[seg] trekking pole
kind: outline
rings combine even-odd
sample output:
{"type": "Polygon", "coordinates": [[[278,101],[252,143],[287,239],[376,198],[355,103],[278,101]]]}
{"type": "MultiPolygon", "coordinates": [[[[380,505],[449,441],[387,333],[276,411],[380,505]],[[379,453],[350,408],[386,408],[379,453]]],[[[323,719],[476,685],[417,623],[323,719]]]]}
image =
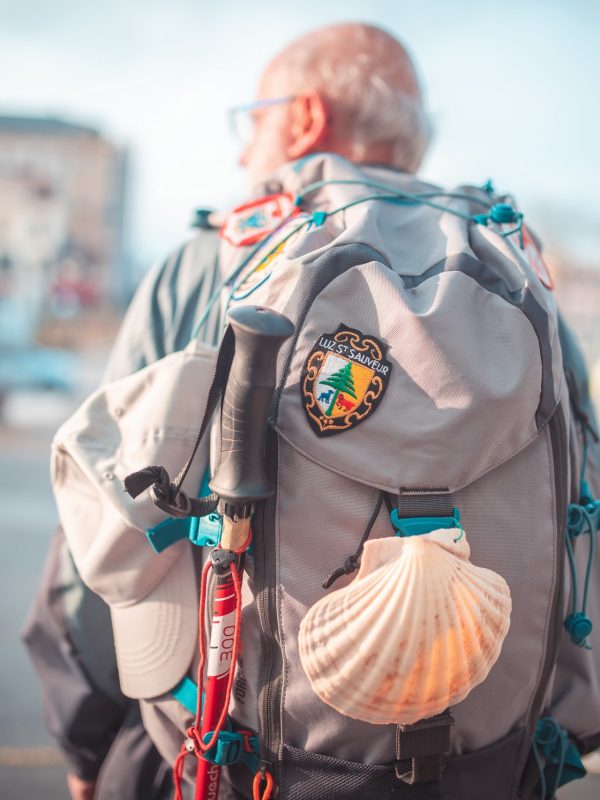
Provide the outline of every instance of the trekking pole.
{"type": "MultiPolygon", "coordinates": [[[[235,334],[235,352],[224,396],[221,423],[221,451],[219,464],[209,488],[219,496],[219,510],[223,517],[223,529],[219,547],[212,552],[203,572],[201,596],[201,621],[206,600],[208,574],[212,569],[216,577],[208,660],[205,653],[206,643],[201,629],[201,653],[200,674],[207,660],[206,682],[200,735],[201,749],[205,752],[216,744],[219,733],[226,721],[239,644],[239,626],[241,615],[241,577],[244,553],[251,540],[251,519],[256,503],[272,495],[274,490],[267,479],[264,460],[267,420],[275,386],[277,354],[284,341],[292,335],[294,327],[288,318],[270,309],[252,306],[243,306],[230,311],[229,320],[235,334]]],[[[198,760],[195,800],[216,800],[219,790],[220,766],[201,756],[198,760]]],[[[258,773],[254,783],[255,797],[264,776],[258,773]]],[[[264,799],[270,795],[271,778],[268,774],[264,799]]]]}

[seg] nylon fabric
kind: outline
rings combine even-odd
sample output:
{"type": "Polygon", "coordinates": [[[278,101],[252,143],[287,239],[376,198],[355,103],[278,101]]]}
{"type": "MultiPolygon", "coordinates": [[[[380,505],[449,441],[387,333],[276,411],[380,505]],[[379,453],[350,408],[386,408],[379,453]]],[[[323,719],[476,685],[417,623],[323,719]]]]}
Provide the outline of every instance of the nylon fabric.
{"type": "MultiPolygon", "coordinates": [[[[487,746],[525,722],[530,700],[540,675],[548,628],[554,576],[552,549],[555,538],[548,443],[544,435],[511,460],[455,495],[454,500],[461,513],[461,524],[468,533],[472,561],[500,573],[509,584],[513,601],[513,621],[498,661],[484,683],[475,688],[465,700],[453,708],[452,751],[459,754],[487,746]],[[521,491],[534,474],[540,478],[534,495],[521,491]],[[511,498],[510,503],[498,504],[497,497],[511,498]]],[[[311,690],[298,658],[297,645],[298,626],[310,606],[323,595],[321,572],[315,566],[328,554],[323,576],[349,555],[350,530],[359,536],[377,498],[377,492],[307,461],[293,448],[282,441],[280,448],[279,492],[287,501],[280,507],[278,525],[280,582],[288,588],[281,598],[282,638],[285,657],[284,741],[303,749],[372,764],[394,758],[394,732],[386,726],[376,728],[347,718],[322,703],[311,690]],[[320,503],[305,505],[303,497],[320,496],[320,503]]],[[[389,536],[393,530],[384,507],[369,538],[389,536]]],[[[343,576],[334,588],[349,584],[353,576],[343,576]]]]}
{"type": "Polygon", "coordinates": [[[524,725],[533,694],[540,678],[548,633],[554,621],[549,617],[554,594],[556,533],[551,455],[548,436],[544,434],[520,454],[458,493],[454,499],[461,512],[461,523],[469,538],[472,563],[484,565],[502,575],[510,586],[512,602],[511,625],[499,658],[486,679],[452,710],[456,723],[452,731],[453,751],[460,754],[486,746],[506,735],[510,730],[524,725]]]}
{"type": "MultiPolygon", "coordinates": [[[[373,726],[344,716],[320,701],[312,691],[300,663],[297,638],[300,623],[310,606],[325,593],[321,585],[323,579],[353,551],[377,501],[377,490],[361,485],[310,463],[282,440],[279,452],[279,496],[286,496],[286,503],[279,506],[277,525],[279,581],[287,590],[280,593],[281,635],[284,658],[283,736],[286,743],[304,750],[368,764],[393,760],[395,751],[395,726],[373,726]],[[319,503],[306,503],[306,497],[319,497],[319,503]]],[[[394,530],[383,505],[369,539],[392,535],[394,530]]],[[[334,584],[336,590],[351,582],[353,576],[343,576],[334,584]]]]}
{"type": "Polygon", "coordinates": [[[302,328],[279,405],[277,432],[310,458],[352,478],[397,494],[402,489],[447,487],[454,492],[523,449],[537,434],[535,414],[539,402],[542,372],[538,341],[525,315],[460,272],[443,273],[406,292],[400,278],[374,263],[352,269],[330,283],[313,304],[302,328]],[[386,356],[392,364],[389,386],[371,420],[340,436],[316,438],[306,422],[300,390],[301,373],[309,353],[322,335],[336,330],[340,322],[391,344],[386,356]],[[456,458],[456,453],[469,453],[469,459],[456,458]],[[404,453],[419,453],[419,457],[403,458],[404,453]],[[388,445],[393,431],[394,447],[388,445]],[[343,303],[343,319],[339,309],[343,303]]]}

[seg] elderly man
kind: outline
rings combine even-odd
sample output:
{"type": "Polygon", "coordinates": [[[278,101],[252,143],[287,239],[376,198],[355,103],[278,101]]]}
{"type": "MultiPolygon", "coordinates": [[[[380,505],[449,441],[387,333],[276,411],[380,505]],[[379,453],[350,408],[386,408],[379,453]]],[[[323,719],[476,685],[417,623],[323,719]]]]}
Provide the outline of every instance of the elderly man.
{"type": "MultiPolygon", "coordinates": [[[[215,217],[203,217],[205,227],[162,266],[147,276],[130,308],[114,348],[108,374],[112,378],[129,373],[182,348],[199,331],[205,343],[217,344],[222,328],[222,307],[213,299],[237,274],[251,244],[281,216],[280,200],[260,201],[265,196],[283,197],[280,179],[283,173],[291,186],[314,154],[322,153],[319,170],[332,175],[331,163],[339,156],[359,166],[365,180],[381,184],[387,179],[404,180],[408,191],[431,189],[413,178],[427,147],[429,131],[415,70],[404,48],[385,31],[365,25],[345,24],[319,30],[292,43],[270,63],[261,79],[257,101],[236,109],[236,115],[247,115],[253,127],[240,161],[249,172],[256,204],[247,204],[226,217],[220,234],[210,226],[215,217]],[[257,202],[263,216],[254,213],[257,202]]],[[[153,594],[156,581],[139,602],[116,603],[113,612],[121,685],[130,696],[141,698],[143,722],[164,758],[172,763],[181,749],[185,729],[192,721],[194,704],[184,680],[195,672],[192,610],[196,602],[188,561],[186,580],[170,579],[165,572],[161,598],[153,594]],[[170,614],[173,608],[188,621],[170,620],[178,626],[177,645],[165,654],[156,644],[162,636],[174,636],[175,627],[167,631],[147,625],[158,606],[170,614]]],[[[240,662],[233,714],[247,727],[268,729],[267,722],[251,726],[259,696],[272,679],[258,676],[259,641],[249,642],[240,662]]],[[[220,797],[246,798],[251,796],[251,778],[241,763],[226,769],[220,797]]],[[[346,743],[344,759],[330,766],[334,770],[361,760],[359,744],[346,743]]],[[[394,756],[375,742],[367,763],[376,765],[394,756]]],[[[248,294],[260,283],[231,284],[230,296],[248,294]]],[[[317,746],[314,753],[304,755],[319,759],[318,768],[327,773],[327,765],[317,746]]],[[[433,776],[436,767],[429,762],[422,775],[433,776]]],[[[393,796],[403,797],[408,788],[395,788],[393,796]]],[[[277,282],[273,282],[271,298],[276,302],[277,282]]],[[[359,797],[357,783],[347,797],[359,797]]],[[[201,555],[196,551],[196,569],[200,569],[201,555]]],[[[373,766],[373,781],[380,781],[379,774],[373,766]]],[[[294,788],[293,796],[309,798],[294,788]]],[[[336,786],[342,786],[344,778],[338,774],[336,786]]],[[[313,231],[317,247],[320,233],[313,231]]],[[[316,733],[319,742],[327,732],[316,733]]],[[[269,758],[262,753],[264,767],[269,758]]],[[[302,174],[296,182],[302,188],[302,174]]],[[[99,568],[96,560],[90,572],[99,568]]]]}

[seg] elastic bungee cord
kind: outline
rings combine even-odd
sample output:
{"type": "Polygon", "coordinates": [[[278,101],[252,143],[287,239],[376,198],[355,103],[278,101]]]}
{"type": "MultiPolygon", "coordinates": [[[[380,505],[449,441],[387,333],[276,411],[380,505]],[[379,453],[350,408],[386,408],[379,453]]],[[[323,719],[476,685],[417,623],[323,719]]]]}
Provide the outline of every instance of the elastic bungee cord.
{"type": "MultiPolygon", "coordinates": [[[[293,212],[283,219],[281,223],[263,239],[258,242],[237,267],[221,280],[211,295],[204,310],[200,316],[192,332],[190,339],[192,340],[197,337],[203,325],[207,320],[210,313],[216,301],[218,300],[223,289],[238,277],[256,254],[264,245],[271,238],[284,226],[293,218],[294,212],[293,212]]],[[[264,256],[260,264],[282,243],[280,241],[276,246],[264,256]]]]}
{"type": "Polygon", "coordinates": [[[596,546],[595,537],[595,522],[586,506],[575,504],[570,504],[568,511],[566,546],[571,576],[572,592],[571,612],[565,620],[564,625],[573,643],[588,650],[592,648],[587,639],[592,631],[593,625],[591,620],[587,614],[588,595],[596,546]],[[589,534],[589,549],[583,589],[581,609],[578,611],[579,589],[577,571],[572,540],[583,534],[589,534]]]}
{"type": "MultiPolygon", "coordinates": [[[[395,187],[374,181],[333,179],[315,182],[304,188],[296,197],[294,202],[295,208],[300,208],[306,196],[328,185],[360,185],[386,192],[387,194],[371,194],[350,202],[330,211],[317,210],[280,240],[263,256],[249,273],[241,277],[244,270],[255,256],[294,216],[294,211],[290,214],[262,240],[257,243],[237,267],[221,280],[209,299],[192,332],[191,339],[195,339],[206,322],[213,307],[226,287],[232,285],[226,304],[227,310],[239,286],[259,269],[264,263],[281,245],[304,227],[314,224],[318,226],[323,224],[327,218],[364,202],[380,200],[406,205],[424,205],[440,211],[454,215],[466,221],[485,226],[491,222],[497,224],[506,224],[515,223],[515,228],[499,233],[504,239],[518,232],[521,250],[524,246],[522,230],[524,215],[508,203],[498,203],[490,206],[486,201],[467,193],[436,191],[414,193],[398,191],[395,187]],[[488,209],[486,213],[473,215],[431,200],[434,197],[465,200],[479,204],[488,209]]],[[[483,191],[488,191],[489,182],[483,187],[483,191]]]]}
{"type": "Polygon", "coordinates": [[[540,746],[547,761],[554,764],[558,764],[557,774],[548,800],[553,800],[560,785],[569,743],[567,734],[552,717],[543,717],[537,723],[534,735],[532,748],[539,775],[540,798],[546,800],[547,794],[547,787],[544,768],[538,748],[540,746]],[[556,750],[558,745],[560,749],[557,756],[556,750]]]}
{"type": "Polygon", "coordinates": [[[590,650],[591,646],[587,639],[593,628],[593,624],[587,612],[588,595],[591,579],[596,546],[595,535],[600,525],[600,501],[595,501],[591,498],[586,478],[588,443],[584,432],[584,441],[582,462],[580,476],[581,497],[579,503],[572,503],[568,506],[567,515],[566,546],[571,577],[572,594],[571,611],[565,620],[564,625],[573,643],[578,646],[590,650]],[[578,609],[579,595],[579,585],[573,545],[573,541],[585,533],[589,536],[588,557],[583,588],[581,609],[578,609]]]}

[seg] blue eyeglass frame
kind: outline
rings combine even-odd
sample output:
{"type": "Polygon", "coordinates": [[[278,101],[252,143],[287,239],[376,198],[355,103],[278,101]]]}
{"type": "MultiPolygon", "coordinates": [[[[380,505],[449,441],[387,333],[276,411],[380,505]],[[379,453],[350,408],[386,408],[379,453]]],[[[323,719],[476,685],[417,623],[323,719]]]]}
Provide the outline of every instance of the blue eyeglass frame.
{"type": "Polygon", "coordinates": [[[297,97],[294,95],[271,98],[267,98],[250,102],[232,107],[228,110],[228,116],[231,128],[234,134],[239,137],[235,120],[237,114],[242,113],[248,114],[253,111],[259,109],[291,102],[297,97]]]}
{"type": "Polygon", "coordinates": [[[292,95],[293,96],[283,96],[279,97],[262,99],[235,106],[229,109],[229,114],[231,115],[240,112],[250,112],[256,109],[290,102],[294,100],[296,96],[292,95]]]}

